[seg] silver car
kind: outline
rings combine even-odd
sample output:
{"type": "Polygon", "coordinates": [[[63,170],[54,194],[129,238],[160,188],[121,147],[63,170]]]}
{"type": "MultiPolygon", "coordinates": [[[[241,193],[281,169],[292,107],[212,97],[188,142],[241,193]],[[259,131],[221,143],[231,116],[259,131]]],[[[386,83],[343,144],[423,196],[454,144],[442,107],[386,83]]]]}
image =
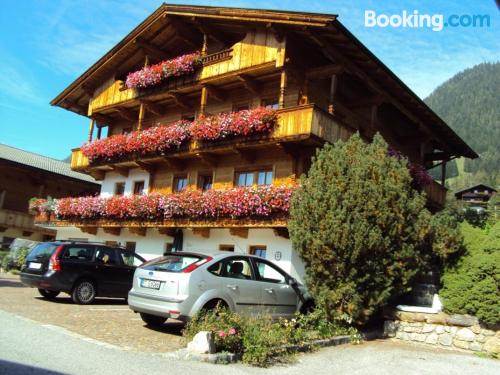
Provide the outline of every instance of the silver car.
{"type": "Polygon", "coordinates": [[[137,268],[134,275],[133,286],[128,295],[128,304],[133,311],[140,313],[142,319],[149,325],[159,325],[164,323],[168,317],[185,321],[203,309],[214,309],[218,304],[235,312],[248,315],[268,314],[275,318],[283,317],[289,318],[299,311],[305,311],[313,306],[312,299],[308,296],[304,286],[274,264],[260,257],[223,252],[208,255],[199,253],[177,252],[150,261],[137,268]]]}

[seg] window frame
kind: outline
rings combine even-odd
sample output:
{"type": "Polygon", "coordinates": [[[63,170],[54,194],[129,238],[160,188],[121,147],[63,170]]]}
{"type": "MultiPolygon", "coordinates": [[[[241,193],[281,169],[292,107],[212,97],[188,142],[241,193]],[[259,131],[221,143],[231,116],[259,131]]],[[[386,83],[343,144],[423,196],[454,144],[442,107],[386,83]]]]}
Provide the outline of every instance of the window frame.
{"type": "Polygon", "coordinates": [[[189,180],[188,179],[188,175],[186,174],[182,174],[177,175],[174,175],[173,180],[172,187],[172,191],[175,193],[179,193],[187,189],[189,180]],[[186,179],[186,183],[185,185],[181,190],[177,190],[178,181],[186,179]]]}
{"type": "Polygon", "coordinates": [[[233,244],[219,244],[219,251],[232,252],[236,251],[235,250],[235,245],[233,244]],[[232,248],[232,250],[230,250],[227,248],[232,248]],[[225,247],[226,249],[224,249],[225,247]]]}
{"type": "Polygon", "coordinates": [[[144,189],[145,191],[145,180],[137,180],[133,182],[133,189],[132,191],[133,195],[143,195],[145,194],[144,189]],[[136,192],[137,188],[138,185],[141,184],[142,182],[142,187],[140,190],[140,192],[136,192]]]}
{"type": "Polygon", "coordinates": [[[247,169],[235,170],[234,175],[234,186],[236,187],[265,186],[269,186],[273,184],[275,172],[273,167],[256,167],[258,168],[247,169]],[[241,174],[253,174],[253,181],[251,185],[239,185],[239,179],[241,174]],[[258,184],[259,173],[267,173],[271,172],[271,180],[269,184],[258,184]]]}
{"type": "Polygon", "coordinates": [[[115,182],[114,187],[114,195],[119,196],[124,196],[125,194],[125,192],[126,182],[121,181],[119,182],[115,182]],[[118,186],[123,186],[123,189],[121,193],[118,193],[118,186]]]}
{"type": "Polygon", "coordinates": [[[262,258],[258,257],[260,258],[251,258],[252,264],[254,268],[255,277],[255,281],[270,283],[284,285],[288,285],[291,276],[286,273],[286,272],[282,270],[276,265],[266,259],[262,258]],[[272,268],[284,277],[284,281],[283,283],[270,281],[269,279],[262,279],[260,273],[257,262],[265,264],[272,268]]]}
{"type": "Polygon", "coordinates": [[[214,173],[213,171],[211,172],[204,172],[198,173],[197,182],[197,187],[203,191],[207,191],[213,189],[214,179],[214,173]],[[208,177],[211,179],[210,186],[208,189],[204,189],[204,185],[203,184],[202,179],[208,177]]]}
{"type": "Polygon", "coordinates": [[[251,255],[258,257],[262,259],[267,259],[267,252],[268,250],[266,245],[249,245],[249,248],[248,253],[251,255]],[[266,253],[266,257],[264,258],[256,254],[256,250],[264,250],[266,253]]]}

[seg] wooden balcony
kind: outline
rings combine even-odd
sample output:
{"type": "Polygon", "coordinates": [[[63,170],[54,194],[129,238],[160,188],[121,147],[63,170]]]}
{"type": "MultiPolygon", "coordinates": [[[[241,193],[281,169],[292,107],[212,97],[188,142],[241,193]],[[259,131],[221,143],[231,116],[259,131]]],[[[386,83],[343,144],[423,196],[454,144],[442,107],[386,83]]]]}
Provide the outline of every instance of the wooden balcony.
{"type": "Polygon", "coordinates": [[[27,213],[16,211],[4,209],[0,209],[0,232],[2,232],[9,228],[13,228],[23,230],[27,236],[34,232],[40,232],[44,234],[53,235],[56,233],[54,230],[38,227],[34,225],[34,216],[30,215],[27,213]]]}
{"type": "MultiPolygon", "coordinates": [[[[284,65],[285,51],[285,41],[277,42],[271,32],[256,31],[249,32],[243,40],[235,44],[229,49],[223,50],[203,57],[202,67],[193,74],[177,78],[171,78],[156,87],[160,87],[166,91],[189,86],[212,83],[218,80],[227,80],[232,76],[235,80],[238,74],[247,74],[255,71],[275,69],[284,65]]],[[[117,105],[123,105],[127,103],[133,103],[138,97],[146,97],[151,93],[147,90],[124,89],[124,81],[112,79],[101,86],[95,93],[89,104],[88,115],[102,111],[117,105]]],[[[158,90],[154,90],[156,95],[158,90]]]]}
{"type": "Polygon", "coordinates": [[[430,206],[437,209],[441,209],[445,206],[447,190],[444,186],[433,180],[431,184],[424,186],[424,191],[427,195],[428,201],[430,206]]]}
{"type": "MultiPolygon", "coordinates": [[[[332,115],[312,104],[278,110],[278,119],[276,129],[270,134],[259,134],[248,137],[237,137],[220,141],[205,142],[193,140],[178,150],[173,150],[171,154],[164,156],[153,155],[149,157],[142,158],[141,161],[153,162],[162,161],[167,157],[172,157],[185,159],[191,157],[200,155],[200,152],[213,152],[217,155],[233,151],[235,147],[249,148],[254,147],[271,147],[277,143],[296,142],[312,142],[319,144],[325,141],[332,143],[340,139],[345,140],[353,134],[354,130],[338,123],[332,115]]],[[[93,169],[102,170],[109,170],[111,165],[115,164],[121,167],[130,168],[137,167],[136,162],[133,155],[118,162],[104,165],[91,165],[79,148],[72,149],[71,168],[76,171],[88,172],[93,169]]]]}

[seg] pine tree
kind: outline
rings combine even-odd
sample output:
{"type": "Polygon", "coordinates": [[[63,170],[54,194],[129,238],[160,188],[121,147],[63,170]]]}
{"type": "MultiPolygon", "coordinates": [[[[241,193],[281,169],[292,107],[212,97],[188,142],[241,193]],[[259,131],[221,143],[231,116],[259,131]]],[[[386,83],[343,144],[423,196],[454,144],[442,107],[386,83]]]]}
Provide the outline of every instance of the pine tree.
{"type": "Polygon", "coordinates": [[[354,135],[346,142],[338,142],[333,145],[328,144],[316,154],[307,177],[301,178],[301,186],[292,201],[289,229],[293,246],[305,262],[308,288],[314,297],[324,296],[332,317],[337,314],[347,314],[357,322],[364,322],[393,295],[409,290],[412,280],[428,259],[428,248],[424,246],[432,236],[431,215],[425,208],[425,196],[412,188],[406,160],[389,156],[387,144],[379,134],[371,144],[364,143],[359,135],[354,135]]]}

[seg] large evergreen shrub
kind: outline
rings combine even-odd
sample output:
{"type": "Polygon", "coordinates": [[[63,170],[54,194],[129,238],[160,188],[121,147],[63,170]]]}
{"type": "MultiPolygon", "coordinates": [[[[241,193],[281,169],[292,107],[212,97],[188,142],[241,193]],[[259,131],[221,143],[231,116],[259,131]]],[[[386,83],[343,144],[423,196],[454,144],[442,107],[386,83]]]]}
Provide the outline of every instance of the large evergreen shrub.
{"type": "MultiPolygon", "coordinates": [[[[433,233],[431,215],[425,208],[425,196],[413,189],[406,160],[388,156],[388,146],[380,135],[376,135],[372,144],[365,144],[359,135],[354,135],[346,142],[338,142],[333,145],[327,144],[323,149],[318,151],[307,177],[301,179],[301,187],[293,197],[289,225],[290,235],[294,248],[300,254],[306,265],[308,287],[313,296],[325,295],[331,315],[347,314],[358,322],[363,322],[392,296],[407,291],[413,278],[429,260],[430,250],[433,233]]],[[[443,257],[447,255],[446,244],[442,244],[439,252],[443,257]]],[[[441,219],[436,225],[446,224],[448,219],[441,219]]]]}
{"type": "Polygon", "coordinates": [[[491,325],[500,324],[500,221],[489,230],[485,230],[472,226],[468,223],[462,223],[461,228],[465,238],[466,252],[455,265],[446,269],[442,279],[443,287],[439,293],[443,300],[445,311],[450,313],[469,314],[477,316],[480,320],[491,325]]]}

